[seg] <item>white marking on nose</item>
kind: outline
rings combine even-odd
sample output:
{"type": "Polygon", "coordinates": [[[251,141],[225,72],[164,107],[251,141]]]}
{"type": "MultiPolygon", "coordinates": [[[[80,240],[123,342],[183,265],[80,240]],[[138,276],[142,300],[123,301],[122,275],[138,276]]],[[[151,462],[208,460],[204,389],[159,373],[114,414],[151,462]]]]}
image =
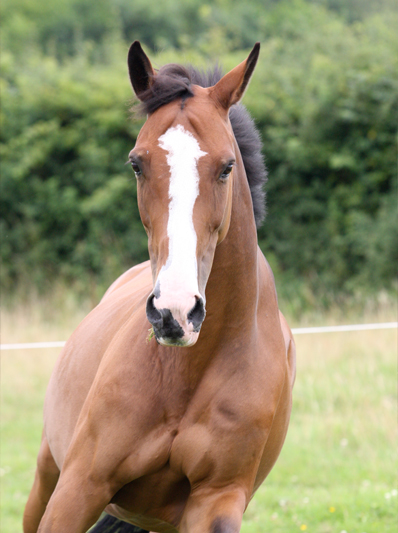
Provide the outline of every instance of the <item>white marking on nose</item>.
{"type": "MultiPolygon", "coordinates": [[[[163,294],[174,295],[173,300],[179,299],[179,292],[182,298],[188,291],[194,295],[198,294],[198,284],[196,250],[197,238],[193,222],[193,211],[195,202],[199,192],[199,175],[197,166],[198,160],[206,154],[200,147],[198,142],[194,136],[180,125],[169,129],[159,139],[159,146],[167,151],[167,162],[170,168],[169,196],[170,200],[167,233],[169,240],[169,255],[166,263],[162,268],[158,278],[160,282],[161,300],[163,294]]],[[[157,305],[161,308],[160,300],[157,305]]]]}

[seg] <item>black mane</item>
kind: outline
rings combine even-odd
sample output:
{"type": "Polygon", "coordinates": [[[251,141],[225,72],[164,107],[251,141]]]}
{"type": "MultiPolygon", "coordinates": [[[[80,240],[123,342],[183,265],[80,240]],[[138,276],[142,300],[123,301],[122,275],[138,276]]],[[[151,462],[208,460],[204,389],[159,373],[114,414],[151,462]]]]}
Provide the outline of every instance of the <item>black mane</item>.
{"type": "MultiPolygon", "coordinates": [[[[265,218],[265,192],[263,188],[267,180],[267,172],[261,150],[262,146],[260,136],[250,115],[242,104],[238,104],[231,107],[229,114],[231,123],[242,157],[251,193],[256,226],[259,227],[265,218]]],[[[191,66],[186,67],[175,64],[167,64],[159,70],[150,88],[140,95],[142,102],[140,108],[145,114],[150,114],[162,106],[178,99],[182,99],[182,107],[187,98],[193,97],[192,85],[198,85],[202,87],[210,87],[216,84],[221,78],[223,74],[219,66],[215,66],[212,70],[206,72],[195,69],[191,66]]]]}

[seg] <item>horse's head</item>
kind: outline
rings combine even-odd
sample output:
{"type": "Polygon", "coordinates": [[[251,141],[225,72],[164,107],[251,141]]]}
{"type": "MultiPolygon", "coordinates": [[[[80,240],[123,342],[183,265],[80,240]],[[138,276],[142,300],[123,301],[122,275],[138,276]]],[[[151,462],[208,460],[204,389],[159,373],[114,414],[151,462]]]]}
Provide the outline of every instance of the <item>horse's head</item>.
{"type": "Polygon", "coordinates": [[[206,88],[190,84],[181,67],[170,65],[156,74],[139,43],[135,41],[130,49],[128,59],[129,73],[133,88],[149,115],[129,156],[138,183],[137,192],[140,215],[149,239],[149,249],[153,278],[153,291],[147,300],[147,315],[160,345],[191,346],[196,342],[205,316],[205,289],[212,265],[216,247],[226,236],[230,224],[234,173],[238,158],[237,147],[228,116],[230,107],[240,100],[252,74],[259,54],[259,44],[255,45],[248,58],[223,77],[214,86],[206,88]]]}

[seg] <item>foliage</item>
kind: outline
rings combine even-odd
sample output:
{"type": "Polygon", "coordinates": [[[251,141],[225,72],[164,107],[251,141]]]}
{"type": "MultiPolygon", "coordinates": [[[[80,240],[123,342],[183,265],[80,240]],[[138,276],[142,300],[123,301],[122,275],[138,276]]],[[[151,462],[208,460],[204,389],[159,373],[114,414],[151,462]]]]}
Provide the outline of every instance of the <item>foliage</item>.
{"type": "Polygon", "coordinates": [[[265,44],[264,57],[254,82],[255,87],[248,105],[255,106],[254,113],[263,135],[264,148],[270,172],[268,188],[268,222],[258,233],[263,247],[274,255],[276,268],[295,277],[306,276],[315,290],[321,285],[332,290],[350,289],[356,284],[374,285],[380,288],[387,279],[394,279],[398,262],[398,231],[396,207],[397,194],[396,179],[396,126],[398,117],[397,42],[393,34],[393,28],[377,17],[349,28],[337,19],[318,12],[313,14],[313,21],[292,25],[296,34],[284,42],[277,38],[265,44]],[[262,101],[255,101],[261,89],[266,96],[262,101]],[[322,27],[322,32],[311,31],[314,26],[322,27]],[[387,45],[395,41],[395,49],[387,45]]]}
{"type": "Polygon", "coordinates": [[[135,181],[124,165],[138,130],[128,119],[127,101],[130,94],[124,72],[103,70],[79,60],[62,69],[50,58],[40,59],[40,63],[30,65],[29,72],[9,72],[3,93],[6,101],[2,111],[3,127],[1,201],[4,244],[2,249],[4,265],[3,274],[6,282],[17,281],[29,272],[32,281],[40,285],[59,276],[74,279],[81,277],[99,276],[106,270],[109,277],[120,271],[120,263],[125,266],[146,259],[146,243],[136,204],[135,181]]]}
{"type": "MultiPolygon", "coordinates": [[[[276,35],[275,16],[282,24],[289,23],[291,12],[308,11],[303,0],[254,0],[244,3],[239,0],[216,0],[205,2],[201,0],[186,0],[182,3],[175,0],[133,0],[97,0],[94,9],[91,0],[58,0],[54,3],[41,0],[2,0],[3,24],[3,45],[9,50],[24,55],[33,47],[47,54],[55,55],[60,58],[81,52],[87,42],[95,43],[94,58],[104,60],[110,42],[120,39],[128,41],[139,39],[155,50],[159,51],[170,47],[179,48],[198,48],[208,52],[207,43],[209,36],[220,44],[225,38],[228,50],[236,50],[252,46],[253,42],[276,35]]],[[[383,11],[396,11],[396,0],[306,0],[310,8],[322,6],[340,14],[347,22],[362,20],[368,16],[383,11]]]]}
{"type": "Polygon", "coordinates": [[[152,55],[155,66],[170,61],[189,61],[204,66],[217,56],[228,70],[242,60],[255,40],[262,41],[261,59],[244,101],[261,130],[269,173],[267,222],[259,232],[259,240],[276,274],[290,290],[332,294],[392,287],[398,262],[398,242],[396,212],[396,131],[398,104],[396,15],[389,0],[379,4],[382,12],[376,15],[370,2],[327,0],[254,0],[247,4],[233,0],[220,0],[207,4],[194,0],[179,4],[174,0],[154,4],[154,0],[98,0],[94,10],[89,0],[64,0],[54,3],[32,0],[4,0],[3,23],[1,138],[2,175],[0,192],[2,247],[1,283],[9,290],[25,280],[44,289],[60,276],[70,282],[78,280],[83,290],[98,284],[107,285],[121,270],[147,257],[146,239],[137,211],[134,180],[130,169],[123,166],[141,125],[128,119],[128,102],[131,96],[125,64],[128,41],[134,37],[160,52],[152,55]]]}

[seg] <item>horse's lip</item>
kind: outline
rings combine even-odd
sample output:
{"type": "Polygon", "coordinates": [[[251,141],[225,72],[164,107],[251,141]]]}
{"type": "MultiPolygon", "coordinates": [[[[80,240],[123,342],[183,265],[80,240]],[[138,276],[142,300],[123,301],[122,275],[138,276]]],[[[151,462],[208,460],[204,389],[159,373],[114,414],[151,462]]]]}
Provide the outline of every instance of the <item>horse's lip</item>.
{"type": "Polygon", "coordinates": [[[163,346],[170,347],[188,347],[192,346],[196,343],[198,336],[199,335],[194,335],[196,336],[191,336],[187,339],[179,338],[176,339],[160,337],[160,338],[156,336],[155,335],[157,343],[163,346]]]}

